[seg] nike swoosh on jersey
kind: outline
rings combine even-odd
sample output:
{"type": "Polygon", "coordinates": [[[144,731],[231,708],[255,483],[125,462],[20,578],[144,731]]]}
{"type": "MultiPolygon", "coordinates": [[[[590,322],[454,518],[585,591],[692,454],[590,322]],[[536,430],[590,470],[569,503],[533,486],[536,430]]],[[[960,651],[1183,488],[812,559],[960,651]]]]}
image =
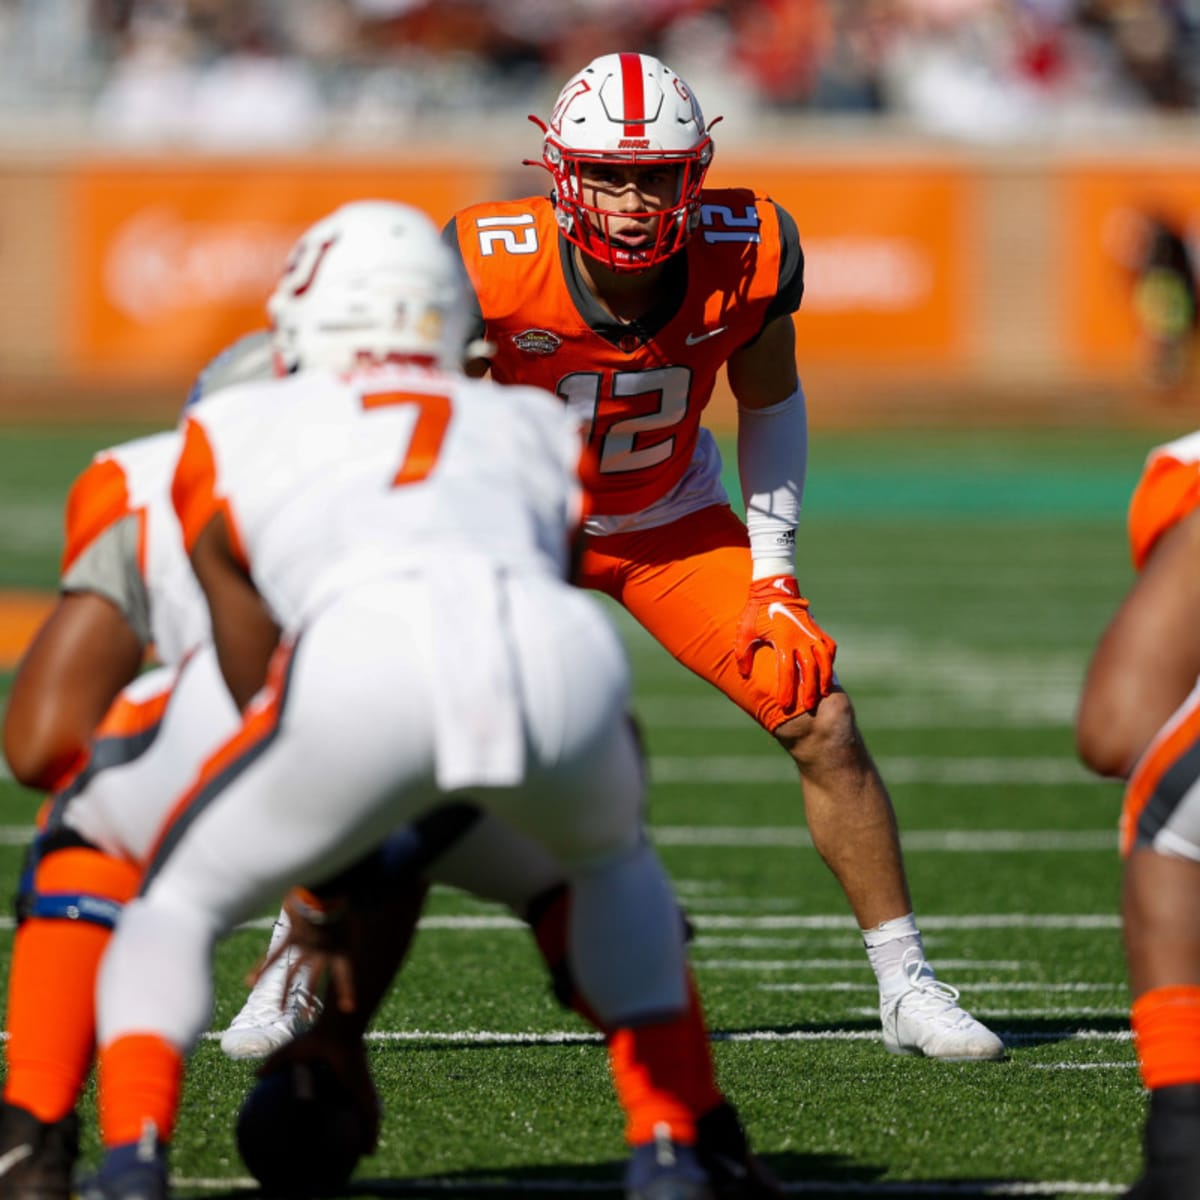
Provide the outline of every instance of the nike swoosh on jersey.
{"type": "Polygon", "coordinates": [[[722,326],[711,330],[707,330],[697,334],[690,333],[685,336],[685,345],[692,346],[717,335],[725,331],[727,327],[722,326]]]}
{"type": "Polygon", "coordinates": [[[33,1146],[27,1142],[13,1148],[0,1157],[0,1178],[5,1175],[24,1160],[32,1156],[34,1152],[33,1146]]]}
{"type": "Polygon", "coordinates": [[[810,638],[816,641],[816,634],[810,629],[787,607],[783,603],[773,602],[767,608],[767,617],[773,617],[780,614],[794,623],[810,638]]]}

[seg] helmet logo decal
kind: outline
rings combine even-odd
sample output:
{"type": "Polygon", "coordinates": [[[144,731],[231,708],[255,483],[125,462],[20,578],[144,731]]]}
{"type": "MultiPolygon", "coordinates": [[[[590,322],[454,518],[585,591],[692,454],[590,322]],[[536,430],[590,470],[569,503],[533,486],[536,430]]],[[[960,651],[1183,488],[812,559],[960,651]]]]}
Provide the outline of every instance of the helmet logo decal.
{"type": "Polygon", "coordinates": [[[592,90],[590,85],[586,79],[579,78],[560,95],[551,114],[549,126],[557,132],[561,131],[562,124],[566,111],[574,100],[592,90]]]}
{"type": "MultiPolygon", "coordinates": [[[[326,255],[338,239],[335,234],[322,242],[317,249],[311,265],[302,281],[294,286],[291,291],[293,298],[303,296],[310,289],[314,282],[319,268],[326,255]]],[[[288,265],[287,274],[299,268],[300,262],[294,261],[288,265]]]]}
{"type": "Polygon", "coordinates": [[[543,329],[531,328],[513,336],[512,340],[514,345],[520,350],[537,355],[546,356],[554,354],[562,344],[562,339],[549,331],[543,329]]]}

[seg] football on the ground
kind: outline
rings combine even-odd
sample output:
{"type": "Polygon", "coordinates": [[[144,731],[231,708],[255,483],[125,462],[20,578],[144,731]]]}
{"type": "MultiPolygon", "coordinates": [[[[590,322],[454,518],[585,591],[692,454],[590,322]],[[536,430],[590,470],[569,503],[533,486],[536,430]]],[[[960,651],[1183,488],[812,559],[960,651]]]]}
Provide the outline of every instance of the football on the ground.
{"type": "Polygon", "coordinates": [[[329,1064],[317,1060],[284,1064],[259,1080],[241,1105],[236,1126],[237,1147],[247,1167],[267,1195],[282,1197],[305,1197],[333,1191],[347,1182],[362,1155],[371,1148],[371,1131],[350,1094],[329,1064]]]}

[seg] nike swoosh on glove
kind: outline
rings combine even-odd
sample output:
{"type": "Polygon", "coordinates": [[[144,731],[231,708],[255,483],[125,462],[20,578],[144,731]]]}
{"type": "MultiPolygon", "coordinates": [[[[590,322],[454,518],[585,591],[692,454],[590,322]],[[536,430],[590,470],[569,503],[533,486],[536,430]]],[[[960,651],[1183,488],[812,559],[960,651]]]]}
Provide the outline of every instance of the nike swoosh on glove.
{"type": "Polygon", "coordinates": [[[739,620],[734,648],[738,669],[743,679],[750,676],[754,654],[760,647],[767,646],[775,650],[777,669],[776,701],[787,712],[793,711],[798,706],[805,711],[812,711],[833,686],[833,665],[837,644],[817,624],[809,612],[809,601],[800,595],[797,580],[791,575],[778,575],[752,582],[746,605],[739,620]]]}

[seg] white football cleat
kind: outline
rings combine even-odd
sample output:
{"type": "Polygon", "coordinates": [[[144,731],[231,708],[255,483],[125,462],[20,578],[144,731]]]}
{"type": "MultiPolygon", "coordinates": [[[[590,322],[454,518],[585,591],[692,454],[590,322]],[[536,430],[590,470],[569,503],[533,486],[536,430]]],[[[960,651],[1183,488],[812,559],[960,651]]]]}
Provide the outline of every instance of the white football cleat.
{"type": "Polygon", "coordinates": [[[884,1046],[890,1054],[915,1055],[953,1062],[1000,1060],[1005,1057],[1005,1045],[999,1037],[958,1005],[958,989],[937,980],[917,948],[907,951],[902,966],[909,985],[897,994],[880,1002],[884,1046]]]}
{"type": "MultiPolygon", "coordinates": [[[[294,982],[285,999],[284,992],[291,955],[283,954],[265,970],[255,984],[242,1008],[222,1035],[219,1044],[227,1057],[237,1060],[262,1059],[293,1040],[313,1024],[321,1008],[321,1003],[302,981],[294,982]]],[[[272,952],[287,931],[286,923],[277,921],[268,952],[272,952]]]]}

